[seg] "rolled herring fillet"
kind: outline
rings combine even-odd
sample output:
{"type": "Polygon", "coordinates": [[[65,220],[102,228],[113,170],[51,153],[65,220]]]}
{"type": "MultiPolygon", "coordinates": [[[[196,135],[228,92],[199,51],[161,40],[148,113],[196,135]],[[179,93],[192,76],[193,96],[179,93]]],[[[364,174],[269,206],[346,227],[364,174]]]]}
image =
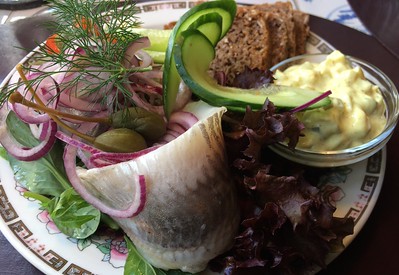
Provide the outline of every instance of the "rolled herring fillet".
{"type": "Polygon", "coordinates": [[[180,269],[187,272],[198,272],[204,270],[210,260],[228,249],[232,244],[239,222],[239,213],[234,185],[233,181],[230,176],[227,164],[223,136],[221,128],[221,118],[226,108],[212,107],[203,102],[189,103],[184,110],[195,113],[199,120],[196,124],[183,134],[171,142],[139,158],[126,162],[101,168],[96,168],[87,170],[79,169],[78,174],[85,187],[114,208],[125,209],[131,202],[135,191],[133,182],[138,174],[144,175],[146,182],[146,203],[142,212],[132,218],[114,218],[133,242],[138,250],[146,260],[154,266],[167,270],[172,269],[180,269]]]}

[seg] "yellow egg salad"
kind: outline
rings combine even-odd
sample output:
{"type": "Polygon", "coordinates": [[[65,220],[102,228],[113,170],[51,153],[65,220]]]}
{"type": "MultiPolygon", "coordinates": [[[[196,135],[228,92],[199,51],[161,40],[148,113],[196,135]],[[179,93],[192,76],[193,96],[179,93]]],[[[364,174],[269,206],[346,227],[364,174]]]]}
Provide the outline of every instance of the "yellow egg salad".
{"type": "Polygon", "coordinates": [[[298,113],[298,118],[305,124],[304,137],[300,138],[297,148],[318,151],[340,150],[357,146],[368,141],[381,133],[386,123],[384,99],[378,87],[366,79],[361,68],[357,67],[352,67],[350,63],[340,51],[333,51],[322,63],[312,63],[308,62],[298,65],[294,65],[283,71],[277,71],[274,76],[276,84],[312,89],[322,92],[330,90],[332,103],[329,107],[305,111],[298,113]]]}

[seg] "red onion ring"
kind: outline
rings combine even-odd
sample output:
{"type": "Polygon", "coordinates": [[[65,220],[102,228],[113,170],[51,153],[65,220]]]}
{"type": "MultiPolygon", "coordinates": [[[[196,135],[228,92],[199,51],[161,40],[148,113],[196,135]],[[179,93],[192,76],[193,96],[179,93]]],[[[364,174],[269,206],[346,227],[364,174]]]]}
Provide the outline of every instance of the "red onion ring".
{"type": "Polygon", "coordinates": [[[46,125],[46,134],[43,138],[42,142],[38,145],[31,148],[27,148],[18,143],[11,135],[8,130],[6,126],[5,121],[0,132],[0,142],[10,155],[19,160],[26,161],[31,161],[39,159],[49,152],[54,144],[56,140],[55,134],[57,130],[57,125],[54,121],[50,120],[42,125],[46,125]]]}
{"type": "Polygon", "coordinates": [[[163,106],[156,106],[152,105],[149,103],[144,101],[136,92],[131,85],[126,84],[124,87],[129,90],[132,96],[132,99],[136,106],[158,114],[163,116],[164,114],[163,106]]]}
{"type": "Polygon", "coordinates": [[[64,133],[60,131],[57,131],[55,135],[58,139],[68,144],[88,152],[92,154],[98,153],[102,152],[102,151],[77,139],[69,136],[64,133]]]}
{"type": "Polygon", "coordinates": [[[138,66],[136,66],[134,67],[141,68],[145,68],[151,66],[153,62],[152,57],[146,52],[142,50],[138,50],[135,54],[135,57],[138,61],[138,66]]]}
{"type": "Polygon", "coordinates": [[[90,161],[90,158],[91,154],[78,148],[77,153],[77,155],[83,163],[87,169],[96,168],[90,161]]]}
{"type": "MultiPolygon", "coordinates": [[[[37,138],[41,141],[45,141],[46,140],[47,132],[49,131],[50,123],[43,123],[39,126],[41,126],[40,135],[39,133],[39,138],[37,138]]],[[[39,128],[40,130],[40,127],[39,128]]]]}
{"type": "Polygon", "coordinates": [[[167,130],[165,134],[158,142],[161,144],[170,142],[178,137],[190,128],[197,122],[198,122],[198,118],[192,113],[183,111],[179,111],[172,113],[168,122],[167,129],[167,130]]]}
{"type": "Polygon", "coordinates": [[[177,111],[179,112],[173,112],[170,117],[169,119],[169,123],[172,124],[177,124],[184,128],[186,130],[187,130],[193,126],[194,124],[198,122],[198,118],[192,113],[190,112],[181,111],[177,111]]]}
{"type": "Polygon", "coordinates": [[[180,124],[174,123],[171,121],[170,120],[167,126],[167,129],[180,134],[183,134],[187,129],[182,127],[180,124]]]}
{"type": "Polygon", "coordinates": [[[83,99],[78,98],[72,95],[64,93],[61,93],[59,97],[60,103],[61,103],[66,106],[75,108],[75,109],[83,111],[100,111],[105,110],[106,106],[100,103],[98,103],[87,101],[83,99]]]}
{"type": "Polygon", "coordinates": [[[159,69],[154,68],[154,69],[149,71],[137,72],[131,76],[130,77],[136,78],[150,85],[153,85],[162,87],[161,81],[163,76],[163,71],[159,69]],[[155,79],[159,80],[157,81],[153,80],[155,79]]]}
{"type": "Polygon", "coordinates": [[[141,150],[137,152],[129,153],[118,153],[106,152],[100,151],[102,152],[93,153],[90,159],[90,162],[97,167],[101,167],[126,161],[132,160],[155,150],[159,148],[161,146],[157,145],[159,146],[154,146],[141,150]]]}
{"type": "Polygon", "coordinates": [[[122,64],[125,68],[138,67],[147,67],[150,65],[144,66],[144,64],[141,65],[140,62],[136,56],[136,53],[140,50],[148,47],[151,45],[150,41],[148,37],[142,37],[130,43],[127,48],[125,54],[122,64]]]}
{"type": "Polygon", "coordinates": [[[171,134],[167,132],[166,132],[164,136],[158,141],[158,144],[165,144],[170,142],[174,140],[175,139],[177,138],[171,134]]]}
{"type": "Polygon", "coordinates": [[[21,120],[26,123],[31,124],[39,124],[44,123],[50,120],[50,117],[46,114],[41,114],[37,112],[31,108],[27,107],[26,106],[19,103],[14,103],[10,104],[12,109],[19,118],[21,120]]]}
{"type": "Polygon", "coordinates": [[[112,208],[105,204],[98,198],[93,195],[82,183],[76,172],[76,164],[77,148],[70,145],[66,145],[64,152],[64,164],[65,168],[68,178],[75,190],[83,199],[102,212],[109,215],[113,217],[122,218],[129,218],[138,215],[143,209],[145,205],[146,199],[146,183],[144,175],[137,175],[137,179],[135,179],[135,192],[133,200],[131,204],[128,208],[121,210],[112,208]]]}

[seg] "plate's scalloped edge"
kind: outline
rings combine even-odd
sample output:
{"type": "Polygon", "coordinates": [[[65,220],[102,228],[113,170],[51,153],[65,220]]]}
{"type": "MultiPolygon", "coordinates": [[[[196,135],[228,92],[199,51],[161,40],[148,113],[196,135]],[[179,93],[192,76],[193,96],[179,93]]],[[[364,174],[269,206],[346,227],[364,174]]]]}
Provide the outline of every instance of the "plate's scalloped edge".
{"type": "Polygon", "coordinates": [[[383,184],[385,172],[386,162],[386,146],[384,148],[372,156],[367,159],[367,163],[366,170],[360,190],[362,192],[359,196],[358,200],[348,211],[345,216],[354,218],[356,231],[358,233],[363,227],[375,206],[377,202],[379,193],[380,193],[383,184]],[[366,219],[362,219],[363,216],[367,216],[366,219]]]}
{"type": "MultiPolygon", "coordinates": [[[[65,274],[94,274],[74,263],[69,263],[68,260],[52,249],[47,249],[45,244],[40,242],[33,232],[30,230],[28,225],[23,221],[8,197],[3,185],[4,179],[4,175],[8,176],[12,172],[11,168],[6,160],[0,158],[0,173],[0,214],[1,220],[0,225],[0,229],[5,237],[23,257],[30,261],[34,266],[46,274],[63,272],[65,274]],[[32,261],[33,256],[41,261],[32,261]],[[7,173],[6,169],[10,170],[11,172],[7,173]]],[[[44,224],[42,229],[45,230],[44,224]]]]}

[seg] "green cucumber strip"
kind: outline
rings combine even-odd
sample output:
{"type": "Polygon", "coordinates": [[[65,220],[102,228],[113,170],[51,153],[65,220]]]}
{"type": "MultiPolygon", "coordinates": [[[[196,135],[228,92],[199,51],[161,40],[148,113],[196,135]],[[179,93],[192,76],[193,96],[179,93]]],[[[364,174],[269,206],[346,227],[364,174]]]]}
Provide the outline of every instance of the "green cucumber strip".
{"type": "MultiPolygon", "coordinates": [[[[267,97],[277,108],[293,108],[306,103],[320,95],[321,93],[317,91],[284,86],[272,85],[257,89],[243,89],[218,85],[215,80],[211,78],[207,72],[210,62],[214,59],[215,51],[214,47],[211,41],[199,31],[194,29],[189,29],[182,33],[183,39],[179,43],[175,44],[174,55],[177,64],[179,64],[178,71],[180,75],[188,87],[200,98],[209,104],[216,106],[224,106],[231,110],[238,111],[244,111],[248,105],[255,110],[261,109],[267,97]]],[[[330,104],[330,99],[326,98],[310,106],[313,108],[324,106],[330,104]]]]}
{"type": "Polygon", "coordinates": [[[147,36],[151,42],[151,46],[147,48],[146,49],[146,50],[159,52],[165,52],[167,48],[169,39],[172,32],[172,30],[149,29],[146,28],[134,28],[129,30],[133,33],[136,33],[142,36],[147,36]]]}
{"type": "Polygon", "coordinates": [[[159,64],[163,64],[165,59],[165,52],[156,51],[148,50],[146,48],[145,52],[146,52],[150,55],[154,62],[154,63],[159,64]]]}
{"type": "Polygon", "coordinates": [[[201,16],[189,26],[189,29],[196,29],[200,31],[202,33],[211,41],[214,46],[220,41],[222,30],[222,26],[223,18],[217,13],[209,13],[201,16]]]}
{"type": "Polygon", "coordinates": [[[169,39],[168,46],[166,51],[163,75],[163,86],[164,108],[165,114],[168,119],[173,110],[181,79],[177,70],[173,53],[174,45],[179,38],[182,31],[187,29],[200,17],[205,14],[212,13],[218,13],[222,18],[222,31],[219,40],[225,35],[230,28],[235,16],[237,7],[235,0],[225,0],[221,1],[217,1],[205,2],[192,8],[182,16],[176,24],[169,39]]]}

